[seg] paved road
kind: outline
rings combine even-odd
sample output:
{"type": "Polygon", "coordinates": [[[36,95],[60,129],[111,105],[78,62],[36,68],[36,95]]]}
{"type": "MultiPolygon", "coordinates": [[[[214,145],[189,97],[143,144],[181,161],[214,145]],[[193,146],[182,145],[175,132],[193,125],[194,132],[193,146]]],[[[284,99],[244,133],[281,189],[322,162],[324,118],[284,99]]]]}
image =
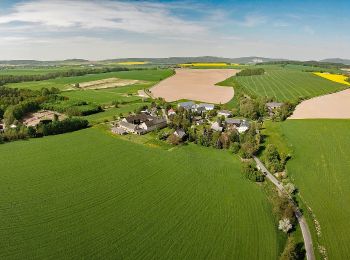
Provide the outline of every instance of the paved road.
{"type": "Polygon", "coordinates": [[[259,168],[264,174],[279,190],[287,195],[292,203],[294,207],[295,216],[297,217],[302,233],[306,252],[306,256],[307,260],[315,260],[315,257],[313,247],[311,234],[307,223],[304,217],[294,201],[287,192],[284,188],[282,184],[270,173],[264,165],[256,156],[253,157],[259,168]]]}

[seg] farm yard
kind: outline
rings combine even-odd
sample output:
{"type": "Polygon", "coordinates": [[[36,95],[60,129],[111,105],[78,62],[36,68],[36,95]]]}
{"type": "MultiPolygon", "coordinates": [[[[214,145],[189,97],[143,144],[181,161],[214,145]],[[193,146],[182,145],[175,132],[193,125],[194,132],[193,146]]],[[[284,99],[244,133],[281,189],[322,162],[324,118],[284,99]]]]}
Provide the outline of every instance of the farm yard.
{"type": "MultiPolygon", "coordinates": [[[[349,175],[350,161],[350,138],[348,133],[350,128],[350,120],[288,120],[281,124],[282,132],[293,151],[292,159],[288,162],[287,167],[288,173],[293,179],[300,192],[304,204],[311,208],[320,226],[318,237],[316,229],[313,239],[317,249],[318,244],[325,247],[329,259],[347,259],[350,254],[350,229],[348,223],[350,212],[349,206],[350,190],[350,179],[349,175]]],[[[314,221],[310,218],[309,225],[314,221]]]]}
{"type": "Polygon", "coordinates": [[[0,202],[2,206],[0,237],[0,258],[15,259],[42,258],[102,258],[143,259],[147,258],[180,259],[277,259],[281,247],[279,235],[273,219],[270,206],[261,188],[257,185],[249,182],[241,175],[239,159],[226,152],[190,145],[169,150],[154,148],[121,140],[108,134],[103,129],[92,128],[78,132],[27,141],[20,141],[0,146],[0,152],[2,160],[0,182],[0,202]]]}
{"type": "Polygon", "coordinates": [[[335,93],[309,99],[302,102],[298,105],[292,115],[288,119],[305,119],[320,118],[337,119],[346,118],[350,119],[350,88],[342,91],[335,93]]]}
{"type": "Polygon", "coordinates": [[[213,103],[227,103],[234,97],[234,89],[230,87],[226,87],[216,86],[215,84],[228,78],[236,74],[239,70],[229,69],[213,69],[209,70],[197,69],[177,69],[175,75],[161,82],[150,89],[151,93],[156,97],[161,97],[170,102],[185,99],[213,103]]]}
{"type": "Polygon", "coordinates": [[[295,101],[301,98],[310,98],[342,90],[348,87],[342,84],[336,83],[320,77],[308,72],[304,72],[294,69],[286,69],[273,66],[262,66],[266,71],[264,75],[252,76],[240,76],[235,78],[237,82],[241,85],[248,94],[260,97],[267,97],[272,98],[276,101],[295,101]]]}

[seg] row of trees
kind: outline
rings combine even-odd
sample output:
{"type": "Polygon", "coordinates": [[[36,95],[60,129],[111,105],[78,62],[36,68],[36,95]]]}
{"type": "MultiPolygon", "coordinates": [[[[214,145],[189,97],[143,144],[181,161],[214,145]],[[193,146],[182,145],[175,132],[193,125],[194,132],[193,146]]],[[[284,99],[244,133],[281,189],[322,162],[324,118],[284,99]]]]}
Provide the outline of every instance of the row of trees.
{"type": "Polygon", "coordinates": [[[23,125],[21,125],[15,128],[8,128],[2,133],[0,133],[0,143],[8,142],[23,139],[40,137],[44,136],[61,134],[76,131],[85,128],[87,128],[89,124],[87,120],[82,119],[78,118],[68,118],[58,122],[58,117],[55,117],[54,121],[45,123],[41,123],[35,127],[28,127],[28,128],[23,125]]]}
{"type": "Polygon", "coordinates": [[[246,68],[248,69],[244,69],[236,74],[236,76],[248,76],[259,75],[263,75],[265,72],[266,71],[262,68],[246,68]]]}
{"type": "Polygon", "coordinates": [[[65,98],[65,97],[60,96],[58,97],[53,97],[49,100],[42,104],[41,107],[44,109],[51,110],[66,114],[68,116],[84,116],[97,113],[104,111],[103,110],[101,106],[96,104],[85,102],[87,101],[78,101],[72,100],[72,101],[65,98]]]}
{"type": "Polygon", "coordinates": [[[71,69],[71,70],[51,72],[46,74],[38,75],[0,75],[0,86],[3,85],[10,83],[15,83],[31,81],[39,81],[57,78],[62,77],[70,77],[81,76],[89,74],[98,74],[103,73],[123,71],[128,71],[129,69],[128,68],[120,67],[104,67],[102,68],[97,68],[75,69],[71,69]]]}
{"type": "Polygon", "coordinates": [[[62,134],[64,133],[76,131],[82,129],[87,128],[89,124],[87,120],[79,118],[68,118],[61,121],[55,120],[46,124],[39,124],[36,129],[36,134],[39,134],[40,137],[41,133],[44,136],[62,134]]]}

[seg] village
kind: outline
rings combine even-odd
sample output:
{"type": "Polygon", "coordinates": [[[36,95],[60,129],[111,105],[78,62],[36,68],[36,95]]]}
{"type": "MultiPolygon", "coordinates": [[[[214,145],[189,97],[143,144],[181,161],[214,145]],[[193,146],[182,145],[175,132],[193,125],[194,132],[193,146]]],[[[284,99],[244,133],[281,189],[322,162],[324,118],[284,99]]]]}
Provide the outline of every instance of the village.
{"type": "MultiPolygon", "coordinates": [[[[254,125],[253,135],[259,132],[254,121],[243,118],[234,117],[233,112],[227,109],[220,109],[220,106],[207,103],[197,103],[190,101],[177,103],[175,106],[168,103],[160,105],[153,104],[151,107],[146,107],[139,111],[139,113],[134,113],[124,117],[120,117],[118,120],[111,122],[111,132],[118,135],[125,135],[129,134],[142,135],[152,132],[158,133],[158,138],[175,145],[188,141],[198,143],[205,146],[213,146],[217,148],[228,148],[235,143],[238,147],[240,140],[239,136],[244,134],[254,125]]],[[[266,105],[267,116],[273,117],[276,111],[282,107],[283,103],[269,102],[266,105]]]]}

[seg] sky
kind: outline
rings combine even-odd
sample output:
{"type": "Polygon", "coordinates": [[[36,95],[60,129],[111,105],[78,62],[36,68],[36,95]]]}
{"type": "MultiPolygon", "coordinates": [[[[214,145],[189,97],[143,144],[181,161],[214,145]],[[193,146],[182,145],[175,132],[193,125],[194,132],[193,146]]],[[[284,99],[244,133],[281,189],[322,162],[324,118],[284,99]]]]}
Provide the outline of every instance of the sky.
{"type": "Polygon", "coordinates": [[[350,59],[350,0],[329,1],[291,0],[261,0],[227,1],[200,0],[146,1],[100,0],[0,0],[0,60],[26,59],[45,60],[58,60],[76,58],[95,60],[134,57],[148,58],[152,57],[207,56],[233,57],[256,56],[305,60],[317,60],[336,57],[350,59]]]}

